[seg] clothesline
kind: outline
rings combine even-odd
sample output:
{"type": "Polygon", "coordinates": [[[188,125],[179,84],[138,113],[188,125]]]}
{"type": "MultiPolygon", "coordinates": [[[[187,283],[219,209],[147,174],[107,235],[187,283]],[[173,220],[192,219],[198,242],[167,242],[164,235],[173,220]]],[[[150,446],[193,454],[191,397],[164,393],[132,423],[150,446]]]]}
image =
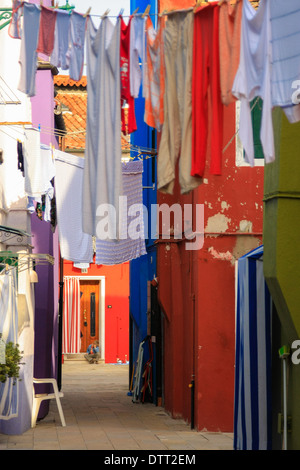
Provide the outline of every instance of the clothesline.
{"type": "MultiPolygon", "coordinates": [[[[59,129],[52,128],[50,127],[44,126],[39,129],[45,134],[52,135],[60,137],[75,136],[81,134],[86,134],[86,130],[69,132],[60,131],[59,129]]],[[[145,159],[157,156],[157,149],[153,149],[134,145],[128,142],[130,149],[129,150],[141,153],[153,153],[149,156],[145,159]]],[[[222,153],[226,153],[225,152],[237,136],[239,132],[239,127],[236,131],[232,136],[222,150],[222,153]]],[[[17,141],[18,139],[8,134],[0,127],[0,131],[13,139],[17,141]]],[[[14,127],[22,125],[23,126],[27,124],[30,125],[30,123],[26,123],[22,124],[11,124],[7,126],[14,127]]],[[[259,98],[257,98],[254,103],[251,107],[251,112],[258,103],[259,98]]],[[[23,132],[13,129],[21,134],[23,132]]],[[[0,125],[3,124],[5,123],[0,123],[0,125]]]]}

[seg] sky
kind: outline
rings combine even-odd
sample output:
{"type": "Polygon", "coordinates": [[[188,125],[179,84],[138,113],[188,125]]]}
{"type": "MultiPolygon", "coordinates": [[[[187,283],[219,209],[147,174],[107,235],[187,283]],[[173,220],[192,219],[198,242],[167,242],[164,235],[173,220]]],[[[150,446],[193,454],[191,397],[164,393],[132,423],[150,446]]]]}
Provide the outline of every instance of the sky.
{"type": "MultiPolygon", "coordinates": [[[[130,14],[130,0],[69,0],[69,6],[75,6],[75,10],[79,13],[86,13],[89,7],[91,7],[90,15],[103,15],[107,9],[110,9],[108,16],[117,16],[122,8],[124,9],[123,15],[125,16],[130,14]]],[[[59,0],[59,6],[62,6],[66,4],[66,0],[59,0]]]]}

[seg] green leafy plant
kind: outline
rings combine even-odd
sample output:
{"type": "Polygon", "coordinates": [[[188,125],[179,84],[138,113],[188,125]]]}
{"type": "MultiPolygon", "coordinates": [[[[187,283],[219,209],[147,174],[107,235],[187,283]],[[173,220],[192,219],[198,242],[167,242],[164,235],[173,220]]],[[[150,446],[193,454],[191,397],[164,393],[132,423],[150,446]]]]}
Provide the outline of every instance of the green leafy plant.
{"type": "Polygon", "coordinates": [[[22,354],[19,349],[19,345],[14,343],[10,341],[6,345],[5,354],[6,360],[6,364],[0,364],[0,383],[6,382],[7,378],[14,378],[13,384],[15,384],[18,378],[19,381],[19,372],[22,358],[22,354]]]}

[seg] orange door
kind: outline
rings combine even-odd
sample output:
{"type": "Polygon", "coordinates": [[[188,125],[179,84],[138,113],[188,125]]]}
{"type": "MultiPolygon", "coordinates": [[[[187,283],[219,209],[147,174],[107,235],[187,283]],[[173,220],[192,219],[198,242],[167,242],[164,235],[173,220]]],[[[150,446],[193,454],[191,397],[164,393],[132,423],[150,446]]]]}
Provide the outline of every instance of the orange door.
{"type": "Polygon", "coordinates": [[[96,340],[99,340],[99,281],[91,280],[80,280],[81,304],[81,352],[86,352],[89,345],[96,340]]]}

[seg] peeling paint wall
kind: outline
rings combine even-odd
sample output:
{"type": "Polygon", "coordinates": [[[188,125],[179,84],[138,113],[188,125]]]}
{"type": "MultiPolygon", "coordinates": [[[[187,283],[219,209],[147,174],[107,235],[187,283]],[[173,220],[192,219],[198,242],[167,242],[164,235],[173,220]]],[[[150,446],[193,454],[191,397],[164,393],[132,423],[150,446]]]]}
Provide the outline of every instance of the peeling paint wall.
{"type": "MultiPolygon", "coordinates": [[[[165,349],[164,353],[165,361],[165,408],[175,416],[181,416],[190,422],[192,417],[192,398],[189,385],[195,380],[195,409],[194,413],[195,427],[199,430],[233,432],[235,338],[235,261],[241,256],[262,243],[263,218],[263,189],[264,167],[259,167],[236,166],[236,143],[234,138],[223,154],[222,176],[214,176],[209,173],[210,152],[208,148],[207,166],[202,185],[189,195],[181,195],[177,184],[172,197],[158,192],[158,203],[204,204],[204,244],[201,249],[192,252],[184,249],[184,243],[179,241],[158,242],[158,261],[159,299],[165,315],[165,349]]],[[[235,134],[235,104],[225,109],[223,146],[225,147],[235,134]]]]}

